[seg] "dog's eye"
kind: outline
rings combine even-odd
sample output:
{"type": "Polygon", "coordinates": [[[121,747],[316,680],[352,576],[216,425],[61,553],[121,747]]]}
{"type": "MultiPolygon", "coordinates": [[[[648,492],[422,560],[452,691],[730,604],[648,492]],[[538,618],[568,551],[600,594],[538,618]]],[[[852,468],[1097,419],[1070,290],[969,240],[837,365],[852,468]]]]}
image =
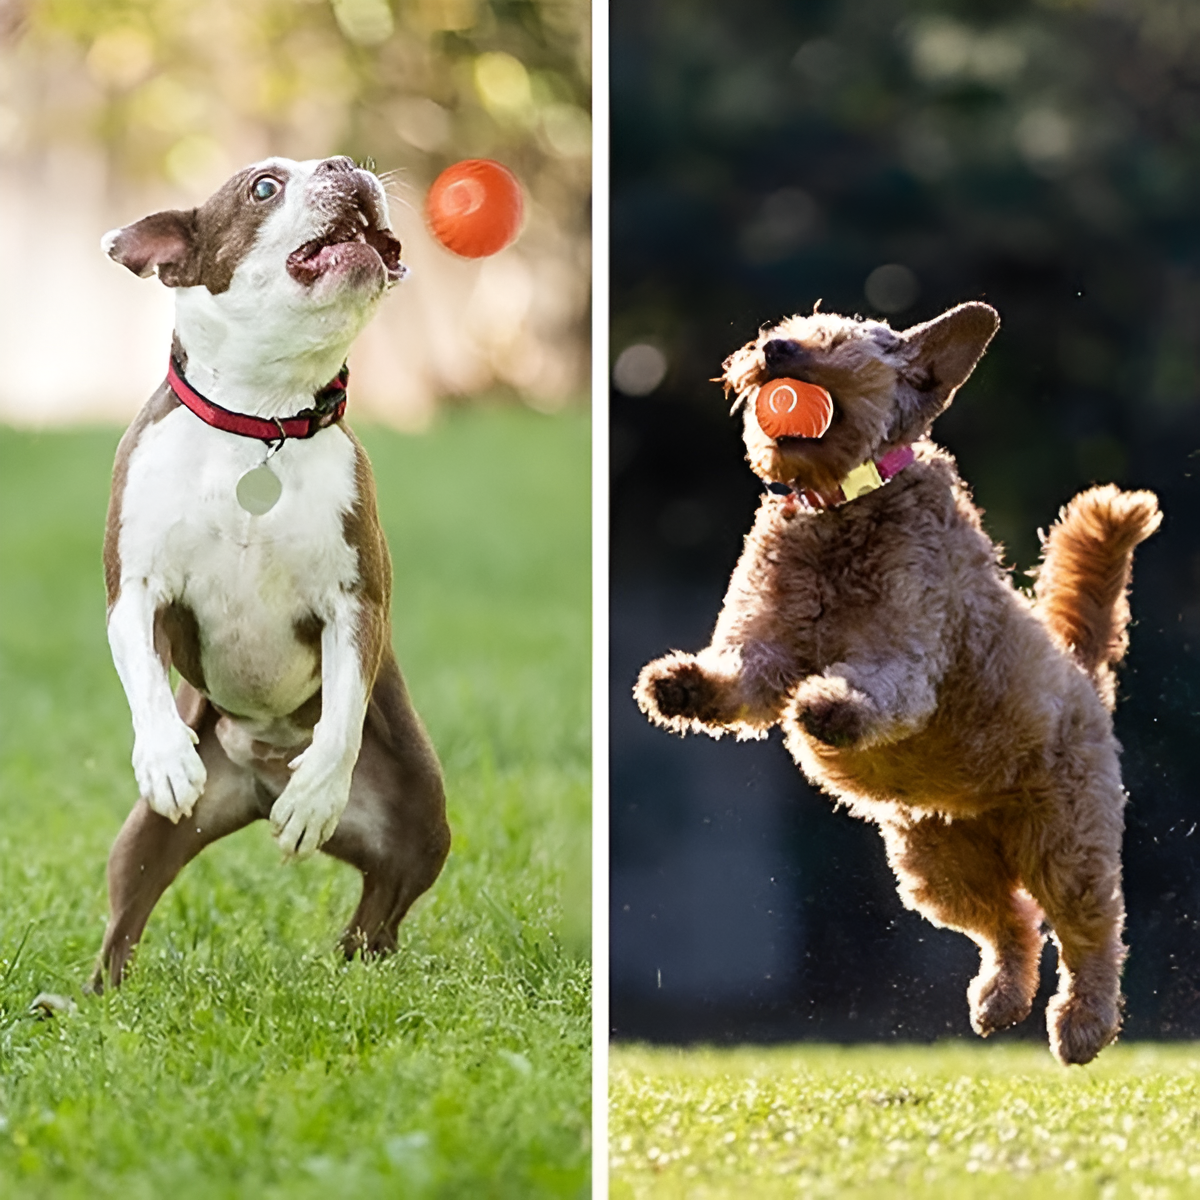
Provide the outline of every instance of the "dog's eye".
{"type": "Polygon", "coordinates": [[[270,199],[282,190],[282,186],[275,178],[268,176],[262,176],[255,181],[251,189],[253,198],[259,201],[264,201],[270,199]]]}

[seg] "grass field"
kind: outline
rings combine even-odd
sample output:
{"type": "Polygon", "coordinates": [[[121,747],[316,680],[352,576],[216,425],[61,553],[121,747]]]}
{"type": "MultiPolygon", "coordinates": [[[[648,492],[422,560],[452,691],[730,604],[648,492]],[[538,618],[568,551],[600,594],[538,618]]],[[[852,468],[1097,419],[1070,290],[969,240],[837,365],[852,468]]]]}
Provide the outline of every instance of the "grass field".
{"type": "Polygon", "coordinates": [[[130,717],[107,652],[99,552],[116,429],[36,435],[0,430],[0,1187],[0,1197],[542,1197],[585,1195],[589,1176],[589,476],[587,420],[494,409],[452,415],[420,438],[365,429],[395,566],[395,640],[400,662],[445,766],[454,846],[445,873],[401,927],[401,952],[386,962],[345,964],[334,955],[335,936],[357,900],[358,876],[327,858],[284,867],[262,823],[205,851],[162,900],[125,988],[96,1000],[80,993],[104,931],[106,852],[133,799],[130,717]],[[34,1019],[29,1004],[41,990],[71,996],[76,1010],[51,1020],[34,1019]]]}
{"type": "Polygon", "coordinates": [[[610,1155],[613,1200],[817,1197],[1043,1200],[1152,1200],[1200,1196],[1200,1046],[1117,1044],[1086,1068],[1063,1069],[1040,1046],[954,1044],[932,1047],[808,1047],[690,1051],[618,1047],[611,1054],[610,1155]]]}

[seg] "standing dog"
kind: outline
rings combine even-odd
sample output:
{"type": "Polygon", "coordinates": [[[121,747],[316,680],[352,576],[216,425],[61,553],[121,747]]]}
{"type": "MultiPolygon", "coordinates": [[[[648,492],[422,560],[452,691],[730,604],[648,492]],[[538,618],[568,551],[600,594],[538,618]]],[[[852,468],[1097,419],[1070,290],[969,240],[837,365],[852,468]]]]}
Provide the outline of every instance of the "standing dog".
{"type": "Polygon", "coordinates": [[[341,941],[345,954],[394,950],[399,920],[440,873],[450,840],[439,763],[402,680],[390,639],[391,564],[377,513],[372,471],[362,447],[340,419],[345,405],[345,355],[385,292],[405,274],[379,180],[344,156],[315,161],[268,160],[240,171],[197,210],[159,212],[104,236],[104,252],[139,276],[156,273],[176,294],[176,324],[168,376],[126,432],[117,451],[104,547],[109,643],[131,710],[134,732],[133,767],[141,796],[117,838],[107,865],[111,914],[92,986],[118,985],[156,902],[184,865],[210,842],[265,817],[285,855],[300,860],[320,848],[360,869],[362,899],[341,941]],[[173,698],[167,673],[173,665],[181,678],[173,698]]]}
{"type": "Polygon", "coordinates": [[[674,653],[643,668],[635,693],[642,710],[668,730],[754,738],[781,722],[789,750],[806,776],[881,829],[903,902],[936,924],[963,931],[980,946],[982,965],[969,990],[972,1026],[983,1037],[1027,1017],[1038,982],[1042,919],[1049,921],[1058,947],[1060,984],[1046,1014],[1052,1049],[1062,1063],[1087,1063],[1119,1029],[1119,975],[1124,956],[1120,856],[1124,798],[1110,713],[1114,702],[1113,667],[1127,650],[1127,590],[1134,547],[1158,526],[1160,515],[1152,494],[1098,487],[1073,498],[1048,536],[1033,603],[1013,587],[950,456],[924,436],[975,367],[999,324],[990,306],[970,302],[900,334],[881,323],[813,312],[767,330],[725,362],[725,382],[743,404],[748,461],[775,493],[764,498],[734,574],[709,647],[695,655],[674,653]],[[760,425],[754,402],[761,386],[782,377],[820,386],[832,397],[833,421],[819,438],[769,437],[760,425]]]}

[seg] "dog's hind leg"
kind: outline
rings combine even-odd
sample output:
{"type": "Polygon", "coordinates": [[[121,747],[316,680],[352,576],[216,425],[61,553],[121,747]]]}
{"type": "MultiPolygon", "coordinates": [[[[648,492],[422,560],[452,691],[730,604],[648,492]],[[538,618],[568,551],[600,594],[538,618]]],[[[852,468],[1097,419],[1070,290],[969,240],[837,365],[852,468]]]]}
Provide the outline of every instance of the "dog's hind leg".
{"type": "Polygon", "coordinates": [[[1089,1063],[1118,1033],[1121,1018],[1120,975],[1126,952],[1122,939],[1124,916],[1120,860],[1124,795],[1116,778],[1115,753],[1111,770],[1060,801],[1050,820],[1031,824],[1026,834],[1023,880],[1045,912],[1059,950],[1059,988],[1047,1007],[1047,1024],[1052,1052],[1064,1065],[1089,1063]]]}
{"type": "Polygon", "coordinates": [[[265,815],[271,799],[257,789],[252,773],[230,762],[214,733],[218,715],[186,681],[182,682],[175,698],[181,714],[199,735],[198,752],[207,770],[207,783],[191,815],[174,823],[153,811],[144,798],[138,800],[113,844],[108,863],[109,919],[98,962],[89,986],[97,994],[109,985],[118,987],[154,906],[184,866],[207,845],[265,815]]]}
{"type": "Polygon", "coordinates": [[[898,880],[901,900],[935,924],[965,932],[980,948],[981,967],[968,989],[972,1029],[982,1037],[1027,1018],[1038,986],[1038,967],[1043,941],[1039,928],[1042,915],[1035,902],[1022,890],[1017,875],[1002,852],[1000,837],[987,817],[949,821],[933,816],[907,823],[886,823],[882,825],[889,861],[898,880]]]}
{"type": "Polygon", "coordinates": [[[394,656],[386,650],[368,707],[360,754],[353,774],[349,802],[332,837],[322,847],[323,851],[357,868],[363,875],[362,898],[340,941],[347,958],[358,952],[372,955],[389,953],[396,948],[398,925],[416,899],[434,883],[447,856],[450,843],[441,772],[434,750],[409,698],[394,656]]]}

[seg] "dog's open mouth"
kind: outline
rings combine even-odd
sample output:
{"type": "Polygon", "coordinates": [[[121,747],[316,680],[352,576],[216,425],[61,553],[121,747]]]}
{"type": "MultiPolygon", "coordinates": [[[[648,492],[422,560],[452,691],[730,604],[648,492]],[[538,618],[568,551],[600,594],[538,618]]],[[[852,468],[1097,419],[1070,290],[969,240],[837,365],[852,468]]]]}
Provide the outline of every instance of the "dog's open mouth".
{"type": "Polygon", "coordinates": [[[401,263],[401,242],[388,230],[374,227],[363,214],[357,211],[337,221],[318,237],[303,244],[287,257],[287,270],[293,279],[305,286],[310,286],[333,269],[369,269],[381,262],[388,284],[403,278],[405,270],[401,263]]]}

